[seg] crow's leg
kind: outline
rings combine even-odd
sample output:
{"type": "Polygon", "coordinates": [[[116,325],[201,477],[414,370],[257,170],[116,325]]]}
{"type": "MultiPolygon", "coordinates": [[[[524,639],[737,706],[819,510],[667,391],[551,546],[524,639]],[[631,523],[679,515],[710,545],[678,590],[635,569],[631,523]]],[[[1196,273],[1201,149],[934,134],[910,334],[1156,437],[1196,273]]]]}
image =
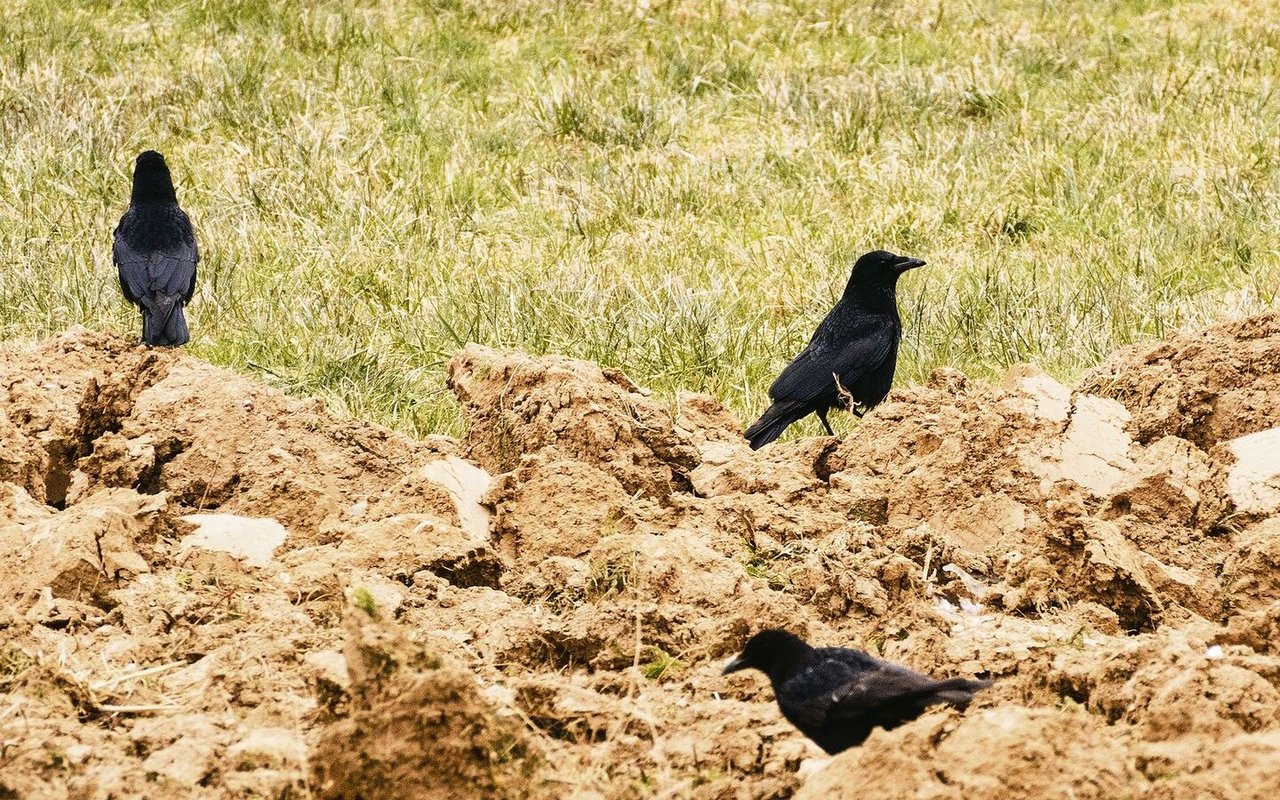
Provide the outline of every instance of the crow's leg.
{"type": "Polygon", "coordinates": [[[827,419],[827,408],[820,408],[816,410],[817,415],[830,436],[835,436],[835,434],[827,419]]]}
{"type": "Polygon", "coordinates": [[[848,410],[858,418],[861,419],[869,409],[865,406],[851,405],[848,410]]]}

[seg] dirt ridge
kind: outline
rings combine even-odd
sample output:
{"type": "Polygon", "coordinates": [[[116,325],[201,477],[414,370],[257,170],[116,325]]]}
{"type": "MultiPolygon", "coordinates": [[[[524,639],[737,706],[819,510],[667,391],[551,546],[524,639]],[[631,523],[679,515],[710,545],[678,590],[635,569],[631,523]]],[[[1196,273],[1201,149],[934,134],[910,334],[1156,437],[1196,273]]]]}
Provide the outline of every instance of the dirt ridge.
{"type": "Polygon", "coordinates": [[[415,441],[177,352],[143,349],[117,336],[76,328],[41,344],[0,350],[0,592],[6,599],[0,660],[0,796],[100,798],[168,794],[196,797],[655,797],[1042,797],[1229,798],[1263,797],[1280,782],[1280,448],[1280,314],[1272,313],[1119,351],[1071,388],[1026,365],[990,385],[941,369],[923,385],[898,389],[848,437],[786,441],[752,453],[735,418],[707,395],[655,398],[620,372],[572,359],[466,346],[448,364],[448,379],[469,425],[464,438],[415,441]],[[936,712],[814,769],[819,752],[780,718],[766,686],[753,675],[720,677],[718,665],[758,627],[781,624],[824,644],[854,644],[928,672],[998,678],[969,713],[936,712]]]}

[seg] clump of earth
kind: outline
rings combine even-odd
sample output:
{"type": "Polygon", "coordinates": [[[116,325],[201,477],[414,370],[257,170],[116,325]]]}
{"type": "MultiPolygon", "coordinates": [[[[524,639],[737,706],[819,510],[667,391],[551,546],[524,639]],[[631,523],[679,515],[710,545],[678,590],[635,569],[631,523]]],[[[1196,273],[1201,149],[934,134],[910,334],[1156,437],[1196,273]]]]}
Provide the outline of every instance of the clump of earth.
{"type": "Polygon", "coordinates": [[[782,441],[752,453],[736,418],[708,395],[654,396],[620,372],[578,360],[467,346],[451,359],[447,379],[468,424],[465,437],[414,440],[173,351],[148,350],[118,336],[75,329],[40,344],[0,349],[0,798],[491,798],[1246,798],[1270,796],[1280,784],[1280,314],[1273,313],[1118,351],[1071,388],[1026,365],[992,385],[943,369],[921,386],[898,388],[848,436],[782,441]],[[719,675],[722,665],[756,629],[784,626],[820,645],[854,646],[925,672],[996,680],[965,713],[942,708],[830,759],[782,719],[760,674],[719,675]]]}

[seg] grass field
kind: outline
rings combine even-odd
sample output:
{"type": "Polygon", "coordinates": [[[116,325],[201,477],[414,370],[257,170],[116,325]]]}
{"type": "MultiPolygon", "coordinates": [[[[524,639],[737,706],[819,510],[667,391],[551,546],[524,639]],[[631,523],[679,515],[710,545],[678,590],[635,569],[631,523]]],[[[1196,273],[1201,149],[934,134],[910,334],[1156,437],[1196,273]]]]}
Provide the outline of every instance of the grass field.
{"type": "Polygon", "coordinates": [[[899,286],[906,327],[898,383],[915,381],[942,364],[984,376],[1026,359],[1068,378],[1120,343],[1280,305],[1280,25],[1280,4],[1214,0],[1202,3],[1124,2],[556,2],[472,0],[366,3],[320,2],[7,0],[0,16],[0,337],[39,337],[76,323],[137,333],[139,322],[120,297],[110,257],[111,230],[127,204],[133,156],[151,146],[167,154],[202,245],[201,281],[191,313],[192,352],[409,432],[457,431],[456,407],[442,384],[442,363],[465,341],[566,353],[618,366],[661,393],[680,387],[716,393],[746,417],[762,409],[768,384],[836,298],[858,253],[882,246],[929,260],[899,286]]]}

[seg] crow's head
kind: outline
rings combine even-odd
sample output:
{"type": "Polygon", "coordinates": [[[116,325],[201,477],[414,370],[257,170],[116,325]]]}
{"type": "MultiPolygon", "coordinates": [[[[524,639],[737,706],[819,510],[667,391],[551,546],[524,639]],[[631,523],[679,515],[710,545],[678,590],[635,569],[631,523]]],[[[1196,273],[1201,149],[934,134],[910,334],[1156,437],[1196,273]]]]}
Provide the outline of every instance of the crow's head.
{"type": "Polygon", "coordinates": [[[800,638],[784,630],[778,629],[767,629],[759,632],[750,638],[741,653],[724,666],[722,675],[750,668],[758,669],[772,677],[778,673],[785,673],[789,667],[806,654],[811,648],[800,638]]]}
{"type": "Polygon", "coordinates": [[[132,187],[132,198],[133,202],[144,201],[176,202],[176,194],[169,169],[162,155],[155,151],[148,150],[140,154],[136,159],[132,187]]]}
{"type": "Polygon", "coordinates": [[[866,253],[858,259],[853,269],[849,284],[850,289],[857,287],[894,287],[900,275],[909,270],[925,265],[926,262],[920,259],[897,255],[889,251],[877,250],[866,253]]]}

